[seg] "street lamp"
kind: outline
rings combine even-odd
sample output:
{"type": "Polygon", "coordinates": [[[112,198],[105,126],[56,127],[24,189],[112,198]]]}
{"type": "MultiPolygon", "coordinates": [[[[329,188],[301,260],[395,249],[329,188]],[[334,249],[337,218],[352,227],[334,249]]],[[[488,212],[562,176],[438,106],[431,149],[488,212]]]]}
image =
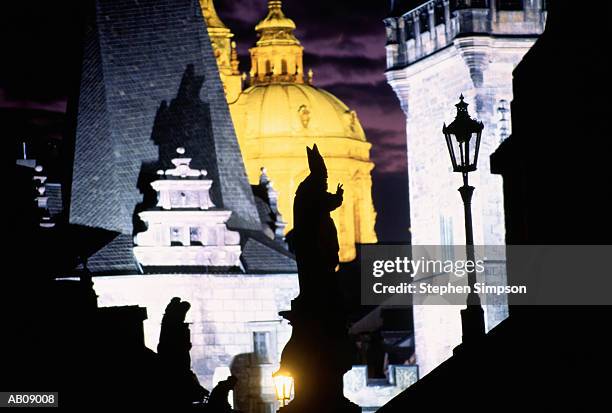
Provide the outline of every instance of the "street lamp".
{"type": "Polygon", "coordinates": [[[275,387],[277,399],[281,407],[286,406],[291,399],[293,392],[294,381],[292,376],[288,373],[280,370],[273,374],[273,379],[275,387]]]}
{"type": "MultiPolygon", "coordinates": [[[[450,125],[444,124],[443,131],[454,172],[461,172],[463,179],[463,186],[458,189],[461,195],[464,206],[467,260],[474,263],[475,261],[471,208],[471,201],[474,189],[468,182],[468,173],[477,170],[477,164],[483,127],[483,123],[471,118],[468,112],[468,104],[464,102],[464,98],[461,94],[460,102],[455,105],[457,109],[456,117],[450,125]]],[[[475,292],[476,275],[473,263],[468,274],[468,285],[470,289],[467,300],[467,308],[461,311],[463,343],[479,337],[485,334],[484,315],[479,296],[475,292]]]]}

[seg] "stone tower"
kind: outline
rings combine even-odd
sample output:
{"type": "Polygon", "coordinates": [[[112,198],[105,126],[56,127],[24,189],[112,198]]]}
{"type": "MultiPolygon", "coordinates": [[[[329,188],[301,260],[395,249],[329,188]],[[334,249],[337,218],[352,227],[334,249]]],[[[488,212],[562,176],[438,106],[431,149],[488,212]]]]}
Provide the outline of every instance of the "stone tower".
{"type": "MultiPolygon", "coordinates": [[[[512,101],[512,71],[543,30],[546,18],[545,3],[541,0],[435,0],[420,2],[392,1],[392,15],[385,19],[387,42],[387,80],[397,95],[406,118],[411,231],[412,243],[416,245],[465,244],[462,203],[457,192],[461,177],[453,174],[442,134],[442,124],[453,119],[454,105],[462,93],[466,98],[472,115],[484,123],[478,170],[470,175],[471,182],[476,188],[473,201],[474,241],[476,245],[503,245],[505,232],[503,214],[502,182],[500,178],[490,173],[489,156],[510,132],[508,102],[512,101]]],[[[461,340],[459,308],[418,306],[413,309],[417,358],[422,374],[426,374],[451,355],[453,349],[461,340]]],[[[492,328],[507,315],[507,307],[501,303],[485,307],[487,328],[492,328]]],[[[487,262],[486,274],[505,278],[504,262],[487,262]]]]}

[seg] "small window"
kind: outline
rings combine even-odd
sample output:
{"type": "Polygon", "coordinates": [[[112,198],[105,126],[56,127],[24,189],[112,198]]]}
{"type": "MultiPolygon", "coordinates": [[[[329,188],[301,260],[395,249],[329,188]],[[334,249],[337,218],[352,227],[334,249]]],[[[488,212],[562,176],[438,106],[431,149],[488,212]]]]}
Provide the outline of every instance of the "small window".
{"type": "Polygon", "coordinates": [[[182,238],[182,229],[179,227],[171,227],[170,230],[170,236],[171,246],[179,246],[183,245],[182,238]]]}
{"type": "Polygon", "coordinates": [[[190,244],[193,245],[202,245],[201,231],[201,227],[190,227],[190,244]]]}
{"type": "Polygon", "coordinates": [[[414,23],[413,23],[411,18],[406,18],[404,21],[405,28],[404,32],[404,36],[405,36],[404,40],[407,41],[414,38],[414,32],[413,34],[414,28],[414,23]]]}
{"type": "Polygon", "coordinates": [[[435,25],[440,25],[445,23],[445,18],[444,7],[443,3],[436,3],[434,7],[435,25]]]}
{"type": "Polygon", "coordinates": [[[255,361],[259,364],[267,364],[272,362],[271,357],[270,351],[271,345],[271,333],[268,331],[259,331],[257,332],[253,332],[253,352],[255,357],[255,361]]]}
{"type": "Polygon", "coordinates": [[[445,260],[453,260],[454,258],[453,243],[454,245],[453,232],[453,224],[452,217],[444,216],[440,216],[440,240],[442,257],[441,258],[445,260]]]}
{"type": "Polygon", "coordinates": [[[423,33],[427,32],[430,30],[429,23],[429,17],[428,12],[425,10],[419,13],[420,27],[420,32],[423,33]]]}
{"type": "Polygon", "coordinates": [[[500,139],[500,143],[504,141],[511,133],[510,114],[510,106],[507,100],[503,99],[498,102],[497,108],[498,116],[498,130],[500,139]]]}

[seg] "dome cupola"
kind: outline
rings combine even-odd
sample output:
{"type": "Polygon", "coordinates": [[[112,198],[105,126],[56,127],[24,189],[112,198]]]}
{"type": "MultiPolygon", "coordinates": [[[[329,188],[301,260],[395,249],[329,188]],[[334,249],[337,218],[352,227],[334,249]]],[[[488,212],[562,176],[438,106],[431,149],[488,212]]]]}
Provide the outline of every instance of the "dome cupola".
{"type": "Polygon", "coordinates": [[[282,8],[282,2],[278,0],[269,0],[268,5],[268,13],[265,18],[256,25],[255,29],[258,35],[257,45],[249,50],[251,57],[250,84],[274,83],[285,82],[304,83],[303,68],[303,48],[293,32],[296,28],[295,22],[284,15],[282,8]]]}

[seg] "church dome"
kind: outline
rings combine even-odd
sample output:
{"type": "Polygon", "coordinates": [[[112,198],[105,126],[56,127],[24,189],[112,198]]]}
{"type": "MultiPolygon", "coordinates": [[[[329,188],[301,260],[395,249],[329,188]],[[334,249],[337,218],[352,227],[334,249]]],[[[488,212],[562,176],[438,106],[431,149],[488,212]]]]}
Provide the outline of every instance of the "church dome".
{"type": "Polygon", "coordinates": [[[248,74],[238,75],[236,49],[231,47],[227,34],[209,29],[214,49],[221,51],[216,55],[230,111],[248,178],[252,185],[257,185],[262,167],[267,170],[268,176],[278,194],[277,206],[286,223],[285,234],[293,226],[293,201],[297,186],[310,174],[304,148],[316,144],[327,161],[328,181],[332,192],[340,182],[344,185],[344,203],[331,214],[337,227],[340,249],[339,255],[342,262],[349,262],[356,257],[356,243],[375,243],[377,239],[374,229],[376,214],[373,205],[371,172],[374,166],[370,159],[370,144],[367,140],[357,114],[332,94],[313,85],[313,74],[311,70],[304,71],[303,58],[303,47],[293,33],[296,28],[295,22],[283,14],[281,0],[269,0],[267,14],[255,27],[258,38],[254,46],[249,49],[251,64],[248,74]],[[227,62],[234,64],[231,71],[227,71],[227,62]]]}
{"type": "Polygon", "coordinates": [[[241,129],[238,134],[244,140],[266,137],[278,137],[288,138],[292,137],[333,138],[348,138],[366,142],[366,137],[355,111],[349,109],[343,102],[327,91],[307,84],[295,83],[270,83],[268,84],[256,84],[243,91],[237,101],[230,106],[235,125],[241,129]]]}

